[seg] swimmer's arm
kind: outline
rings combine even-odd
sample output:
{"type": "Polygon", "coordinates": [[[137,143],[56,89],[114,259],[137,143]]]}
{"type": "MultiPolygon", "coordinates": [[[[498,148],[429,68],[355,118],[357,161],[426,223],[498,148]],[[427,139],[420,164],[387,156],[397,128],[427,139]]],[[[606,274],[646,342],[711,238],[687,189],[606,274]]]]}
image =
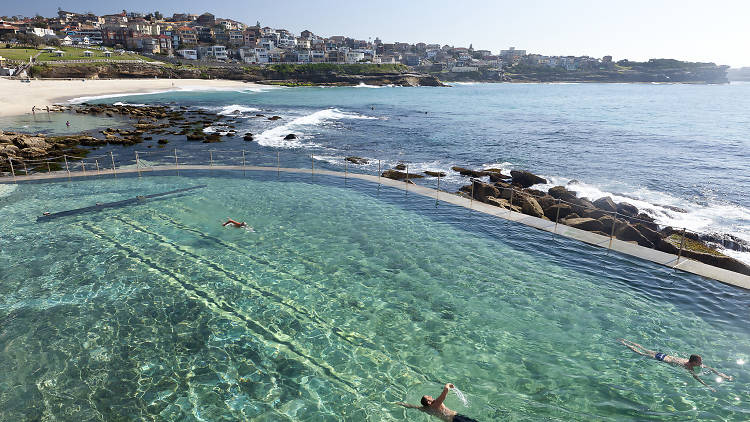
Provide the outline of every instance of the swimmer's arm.
{"type": "Polygon", "coordinates": [[[733,381],[733,377],[722,373],[711,367],[704,365],[702,366],[707,369],[708,369],[714,373],[715,374],[729,381],[733,381]]]}
{"type": "Polygon", "coordinates": [[[423,406],[419,406],[408,403],[402,402],[397,402],[396,404],[400,405],[407,408],[411,408],[418,409],[422,407],[423,406]]]}
{"type": "Polygon", "coordinates": [[[691,375],[702,384],[707,387],[714,392],[716,392],[716,390],[712,387],[710,386],[706,383],[692,371],[691,370],[691,375]]]}
{"type": "Polygon", "coordinates": [[[453,384],[447,383],[444,387],[444,388],[442,392],[438,398],[434,400],[430,407],[439,408],[443,403],[446,398],[450,388],[453,388],[453,384]]]}

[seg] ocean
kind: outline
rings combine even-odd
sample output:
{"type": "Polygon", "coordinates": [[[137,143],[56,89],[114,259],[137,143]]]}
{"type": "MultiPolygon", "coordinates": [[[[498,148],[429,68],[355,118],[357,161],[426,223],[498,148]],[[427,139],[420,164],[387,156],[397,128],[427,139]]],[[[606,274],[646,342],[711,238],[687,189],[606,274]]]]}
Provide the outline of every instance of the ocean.
{"type": "MultiPolygon", "coordinates": [[[[750,116],[750,84],[710,85],[654,84],[497,84],[459,83],[449,87],[287,87],[252,86],[240,91],[223,90],[213,91],[187,90],[151,94],[81,98],[74,101],[134,104],[174,104],[197,107],[234,117],[237,132],[255,134],[256,148],[274,155],[276,151],[299,157],[299,165],[309,165],[309,155],[313,153],[319,165],[342,169],[346,155],[371,159],[369,166],[349,166],[350,171],[376,172],[379,159],[384,169],[399,162],[407,163],[411,174],[428,170],[448,172],[441,188],[455,190],[468,180],[449,169],[453,166],[480,168],[526,169],[547,178],[549,186],[563,185],[592,200],[609,195],[617,202],[629,201],[664,225],[705,233],[731,234],[750,243],[750,116]],[[282,116],[277,122],[254,116],[258,114],[282,116]],[[296,134],[299,139],[283,140],[288,133],[296,134]]],[[[61,131],[61,119],[71,118],[71,132],[113,122],[76,115],[44,121],[5,121],[7,129],[61,131]]],[[[251,147],[239,136],[210,147],[217,149],[238,149],[251,147]]],[[[207,145],[190,143],[181,139],[168,147],[192,152],[207,149],[207,145]]],[[[750,264],[750,253],[724,249],[726,253],[750,264]]],[[[426,179],[420,183],[434,183],[434,179],[426,179]]]]}

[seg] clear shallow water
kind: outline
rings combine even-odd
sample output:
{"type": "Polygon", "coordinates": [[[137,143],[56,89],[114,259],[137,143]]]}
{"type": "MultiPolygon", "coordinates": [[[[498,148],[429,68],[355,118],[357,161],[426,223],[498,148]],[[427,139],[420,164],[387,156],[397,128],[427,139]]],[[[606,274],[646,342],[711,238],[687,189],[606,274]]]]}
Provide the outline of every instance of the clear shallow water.
{"type": "MultiPolygon", "coordinates": [[[[611,195],[618,201],[629,201],[656,218],[659,223],[701,232],[731,233],[750,242],[750,174],[748,170],[750,122],[746,110],[750,109],[750,84],[719,85],[585,84],[460,84],[450,88],[355,87],[351,88],[253,88],[240,91],[178,92],[100,99],[105,102],[158,103],[196,106],[232,116],[239,132],[252,131],[258,140],[251,146],[238,137],[214,148],[249,148],[269,152],[291,152],[302,157],[314,152],[321,166],[343,168],[345,156],[353,155],[382,160],[383,167],[405,160],[414,174],[426,170],[449,172],[444,187],[457,188],[466,180],[450,170],[450,166],[524,168],[545,176],[554,184],[565,184],[574,179],[581,182],[570,187],[590,199],[611,195]],[[252,117],[259,113],[284,117],[276,122],[252,117]],[[290,132],[301,136],[299,140],[283,141],[283,137],[290,132]],[[676,212],[672,207],[687,209],[688,213],[676,212]]],[[[206,146],[187,143],[182,137],[171,142],[168,148],[205,151],[206,146]]],[[[737,253],[737,257],[750,263],[750,253],[737,253]]],[[[362,171],[377,171],[375,160],[362,171]]],[[[86,127],[86,117],[73,123],[86,127]]]]}
{"type": "Polygon", "coordinates": [[[0,321],[0,420],[17,420],[53,417],[82,420],[155,418],[169,420],[429,420],[424,415],[395,406],[394,401],[417,402],[422,394],[438,394],[441,383],[452,382],[466,394],[471,406],[465,409],[452,394],[448,406],[480,420],[622,420],[749,419],[750,379],[739,361],[749,361],[750,337],[744,321],[750,297],[746,292],[529,229],[411,195],[365,183],[299,175],[256,174],[243,178],[214,173],[214,177],[155,176],[22,185],[3,191],[0,206],[0,321]],[[638,356],[614,341],[621,336],[671,354],[701,353],[707,363],[737,378],[717,386],[717,394],[704,389],[684,371],[638,356]],[[34,217],[47,210],[56,211],[200,184],[209,185],[198,193],[34,225],[34,217]],[[227,216],[250,223],[256,233],[219,227],[227,216]]]}

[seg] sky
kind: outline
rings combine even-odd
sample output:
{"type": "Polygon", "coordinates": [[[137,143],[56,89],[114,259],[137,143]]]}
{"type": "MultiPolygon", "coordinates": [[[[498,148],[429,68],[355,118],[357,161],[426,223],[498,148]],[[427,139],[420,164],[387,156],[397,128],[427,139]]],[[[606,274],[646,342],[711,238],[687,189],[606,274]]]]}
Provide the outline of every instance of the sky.
{"type": "Polygon", "coordinates": [[[148,12],[158,10],[166,16],[178,11],[198,14],[208,11],[219,17],[231,18],[250,24],[260,21],[261,25],[287,29],[296,34],[306,29],[322,36],[342,35],[360,39],[380,38],[384,42],[435,43],[489,50],[495,53],[510,46],[545,55],[588,55],[594,57],[612,55],[614,59],[646,60],[650,58],[670,58],[692,61],[712,62],[736,67],[750,66],[750,0],[715,0],[710,2],[691,0],[633,0],[623,1],[601,0],[497,0],[493,1],[459,0],[379,0],[373,1],[307,0],[259,1],[255,0],[210,2],[193,0],[130,0],[126,2],[79,0],[27,0],[22,1],[5,1],[0,7],[0,15],[54,16],[58,7],[71,11],[101,14],[114,13],[126,8],[130,11],[148,12]]]}

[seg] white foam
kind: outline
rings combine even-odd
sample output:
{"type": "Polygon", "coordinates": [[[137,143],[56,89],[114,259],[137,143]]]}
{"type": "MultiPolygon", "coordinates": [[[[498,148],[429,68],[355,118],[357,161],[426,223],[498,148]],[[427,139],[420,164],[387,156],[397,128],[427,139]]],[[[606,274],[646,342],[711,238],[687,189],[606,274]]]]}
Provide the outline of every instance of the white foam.
{"type": "Polygon", "coordinates": [[[226,127],[216,126],[208,126],[203,129],[203,132],[208,134],[217,133],[223,136],[227,135],[230,131],[226,127]]]}
{"type": "Polygon", "coordinates": [[[304,131],[310,127],[319,126],[331,121],[346,119],[375,119],[377,118],[354,113],[344,112],[334,108],[318,111],[308,115],[299,117],[289,122],[265,131],[255,137],[258,145],[281,148],[295,148],[316,146],[320,146],[312,143],[304,143],[301,141],[305,138],[304,131]],[[285,140],[284,137],[292,132],[296,135],[298,139],[285,140]]]}
{"type": "Polygon", "coordinates": [[[118,106],[123,106],[140,107],[144,107],[148,106],[146,104],[138,103],[117,102],[116,102],[111,105],[118,106]]]}
{"type": "MultiPolygon", "coordinates": [[[[704,203],[699,203],[677,197],[665,192],[656,191],[642,187],[634,188],[625,184],[614,186],[610,190],[594,185],[575,181],[571,183],[571,179],[560,177],[546,177],[549,183],[536,185],[532,188],[545,191],[554,186],[564,185],[568,190],[576,192],[579,198],[585,197],[592,201],[607,196],[611,197],[614,202],[627,202],[635,206],[641,211],[653,218],[659,225],[680,228],[699,233],[724,233],[731,234],[743,240],[750,242],[750,208],[743,207],[735,204],[719,203],[710,200],[704,203]],[[673,207],[682,209],[688,212],[680,212],[670,208],[673,207]],[[619,191],[620,193],[614,193],[608,190],[619,191]]],[[[750,253],[726,250],[722,250],[723,253],[750,264],[750,253]]]]}
{"type": "Polygon", "coordinates": [[[143,92],[119,93],[98,95],[94,96],[85,96],[69,99],[68,102],[72,104],[79,104],[94,100],[135,96],[151,95],[175,92],[187,92],[210,91],[238,92],[245,93],[258,93],[280,88],[273,86],[261,86],[240,87],[208,87],[199,85],[197,86],[186,86],[176,87],[168,89],[143,92]]]}
{"type": "Polygon", "coordinates": [[[454,386],[452,390],[465,407],[468,407],[469,403],[467,398],[465,396],[458,388],[454,386]]]}
{"type": "Polygon", "coordinates": [[[222,107],[217,114],[220,115],[230,115],[246,113],[255,112],[260,111],[260,109],[252,107],[243,106],[243,105],[234,104],[228,106],[222,107]]]}

